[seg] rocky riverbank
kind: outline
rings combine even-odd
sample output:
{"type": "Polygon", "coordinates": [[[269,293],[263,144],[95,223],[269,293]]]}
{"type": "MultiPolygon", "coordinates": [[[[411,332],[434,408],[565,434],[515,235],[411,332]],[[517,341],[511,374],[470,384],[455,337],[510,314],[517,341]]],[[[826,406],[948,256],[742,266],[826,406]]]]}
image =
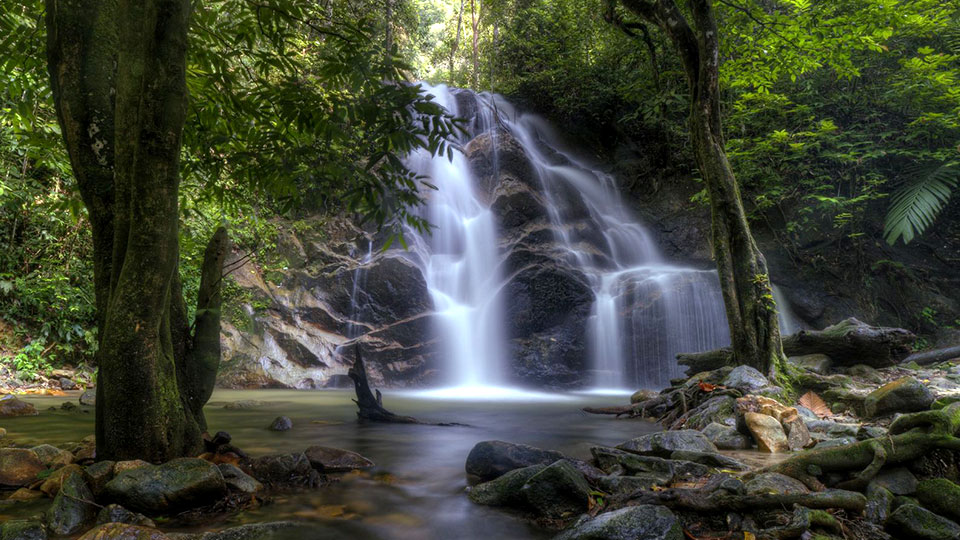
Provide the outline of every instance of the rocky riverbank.
{"type": "Polygon", "coordinates": [[[93,435],[75,443],[26,447],[5,440],[0,452],[0,505],[7,506],[45,499],[51,500],[45,511],[31,518],[6,521],[0,525],[0,540],[44,540],[49,537],[79,537],[85,540],[116,538],[131,540],[250,540],[274,538],[279,534],[295,539],[307,526],[289,522],[265,523],[229,528],[216,532],[184,533],[164,533],[158,526],[165,530],[209,524],[241,510],[257,508],[270,502],[275,495],[296,490],[311,489],[337,481],[339,475],[372,467],[373,462],[351,451],[315,445],[299,452],[252,457],[233,445],[228,434],[221,432],[206,442],[207,452],[197,457],[182,458],[159,464],[137,461],[97,461],[93,435]]]}
{"type": "Polygon", "coordinates": [[[596,411],[636,417],[654,417],[665,423],[665,431],[633,438],[613,447],[593,446],[590,461],[576,460],[553,451],[493,440],[478,444],[467,459],[466,472],[475,483],[468,495],[474,503],[509,508],[559,532],[558,540],[723,538],[734,539],[843,538],[876,539],[892,538],[949,539],[960,537],[960,484],[960,367],[950,362],[924,368],[914,365],[875,369],[860,365],[833,371],[827,359],[807,357],[792,359],[801,369],[793,389],[779,388],[750,367],[725,368],[699,373],[660,392],[638,391],[630,406],[596,411]]]}

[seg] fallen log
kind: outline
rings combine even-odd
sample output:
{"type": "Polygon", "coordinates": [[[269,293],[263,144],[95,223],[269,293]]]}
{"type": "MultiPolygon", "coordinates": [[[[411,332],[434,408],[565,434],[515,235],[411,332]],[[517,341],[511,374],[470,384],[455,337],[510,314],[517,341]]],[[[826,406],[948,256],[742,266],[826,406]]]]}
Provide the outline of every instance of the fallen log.
{"type": "MultiPolygon", "coordinates": [[[[911,346],[916,338],[914,334],[902,328],[882,327],[868,325],[854,318],[849,318],[822,330],[804,330],[782,338],[784,352],[788,356],[796,356],[809,354],[824,354],[830,357],[834,365],[845,366],[864,364],[874,367],[886,367],[894,365],[908,357],[911,351],[911,346]]],[[[726,347],[720,349],[696,353],[681,353],[677,355],[678,364],[688,366],[687,373],[691,375],[703,371],[707,371],[734,364],[732,348],[726,347]]]]}
{"type": "Polygon", "coordinates": [[[385,409],[382,404],[382,395],[378,389],[374,395],[369,386],[359,344],[355,344],[355,363],[348,371],[348,376],[353,380],[357,398],[353,400],[358,406],[357,415],[361,420],[388,423],[396,423],[419,424],[418,420],[412,417],[397,415],[385,409]]]}
{"type": "Polygon", "coordinates": [[[908,356],[901,363],[906,363],[915,362],[920,365],[929,365],[956,359],[960,359],[960,345],[950,347],[915,353],[908,356]]]}

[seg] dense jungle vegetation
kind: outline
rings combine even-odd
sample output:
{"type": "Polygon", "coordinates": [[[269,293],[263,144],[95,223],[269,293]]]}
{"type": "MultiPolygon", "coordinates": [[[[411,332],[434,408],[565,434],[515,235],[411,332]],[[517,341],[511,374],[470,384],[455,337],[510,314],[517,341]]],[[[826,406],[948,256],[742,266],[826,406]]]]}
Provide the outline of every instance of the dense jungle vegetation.
{"type": "MultiPolygon", "coordinates": [[[[187,85],[190,95],[181,155],[180,219],[181,277],[188,300],[201,282],[198,267],[207,238],[220,223],[229,223],[236,244],[266,267],[282,268],[284,261],[271,250],[277,231],[273,219],[350,211],[398,231],[400,226],[428,227],[414,211],[424,185],[407,171],[400,159],[412,147],[447,152],[445,137],[460,128],[412,87],[389,82],[422,80],[502,93],[550,118],[574,140],[590,144],[601,162],[614,163],[626,153],[643,156],[641,165],[622,180],[635,195],[657,190],[661,182],[699,181],[688,133],[688,91],[681,60],[665,35],[617,2],[560,0],[390,0],[380,1],[220,0],[196,6],[189,31],[187,85]],[[414,111],[436,120],[413,126],[414,111]]],[[[752,222],[768,228],[795,262],[824,267],[849,264],[848,256],[889,245],[926,246],[942,260],[957,264],[956,241],[960,232],[956,191],[960,180],[960,3],[931,0],[884,0],[821,2],[802,0],[748,2],[716,1],[720,44],[720,89],[727,150],[752,222]]],[[[60,135],[47,73],[45,7],[41,1],[3,2],[0,19],[0,355],[23,374],[63,363],[89,363],[96,348],[92,242],[85,210],[60,135]]],[[[925,334],[960,322],[932,305],[905,317],[904,323],[925,334]]],[[[865,279],[880,266],[904,267],[903,249],[877,263],[860,263],[858,277],[865,279]]],[[[703,204],[707,191],[696,188],[692,200],[703,204]]],[[[243,293],[227,284],[227,300],[243,293]]]]}

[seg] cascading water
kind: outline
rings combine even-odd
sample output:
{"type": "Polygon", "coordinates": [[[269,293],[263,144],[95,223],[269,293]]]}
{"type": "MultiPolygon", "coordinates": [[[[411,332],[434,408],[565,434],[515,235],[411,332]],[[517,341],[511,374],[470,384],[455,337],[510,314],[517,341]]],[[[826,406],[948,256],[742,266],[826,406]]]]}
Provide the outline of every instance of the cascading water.
{"type": "MultiPolygon", "coordinates": [[[[646,229],[633,217],[622,202],[611,176],[595,169],[565,150],[546,122],[533,115],[520,113],[501,97],[438,86],[426,88],[449,112],[469,119],[469,137],[508,135],[519,143],[536,176],[558,250],[552,255],[583,275],[595,297],[587,326],[590,375],[589,386],[600,391],[663,387],[682,373],[675,361],[676,353],[707,350],[727,344],[729,337],[716,272],[672,265],[663,259],[646,229]]],[[[465,155],[456,152],[452,160],[421,153],[411,156],[409,163],[413,171],[428,178],[440,189],[429,194],[424,216],[436,227],[431,236],[408,232],[437,311],[439,337],[446,364],[446,382],[459,388],[509,384],[507,329],[501,327],[504,315],[504,278],[500,269],[504,260],[495,215],[484,201],[465,155]]]]}
{"type": "MultiPolygon", "coordinates": [[[[427,238],[411,231],[414,252],[418,254],[426,282],[437,312],[438,328],[443,354],[449,364],[444,382],[464,390],[505,384],[503,365],[504,354],[500,302],[495,292],[500,283],[497,227],[492,213],[477,197],[470,169],[463,154],[458,152],[451,158],[431,156],[422,150],[409,158],[411,169],[438,182],[439,190],[429,193],[426,217],[434,229],[427,238]]],[[[434,92],[437,102],[454,114],[459,114],[456,99],[443,87],[434,92]]],[[[470,126],[474,132],[482,132],[492,125],[492,111],[478,111],[470,126]]]]}

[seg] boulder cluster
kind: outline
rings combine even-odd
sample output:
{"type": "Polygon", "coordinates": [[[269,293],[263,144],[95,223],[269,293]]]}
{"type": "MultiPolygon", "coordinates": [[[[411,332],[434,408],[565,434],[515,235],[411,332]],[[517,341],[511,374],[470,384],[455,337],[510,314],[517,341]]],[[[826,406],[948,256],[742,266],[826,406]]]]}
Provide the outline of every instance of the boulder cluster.
{"type": "Polygon", "coordinates": [[[33,519],[8,521],[0,525],[0,540],[43,540],[49,537],[78,536],[84,540],[119,538],[134,540],[250,540],[267,537],[276,530],[297,527],[291,523],[269,523],[195,535],[164,533],[156,529],[155,518],[206,512],[220,512],[227,508],[241,508],[268,497],[272,491],[293,487],[313,487],[327,482],[327,475],[372,467],[374,462],[351,451],[317,445],[296,453],[250,457],[229,444],[230,436],[221,431],[211,443],[217,447],[199,457],[178,458],[158,465],[138,460],[118,461],[96,460],[96,445],[93,435],[78,443],[61,446],[43,445],[28,448],[0,447],[0,489],[7,492],[5,500],[11,502],[50,498],[52,502],[44,514],[33,519]]]}
{"type": "Polygon", "coordinates": [[[860,365],[834,371],[823,354],[791,359],[800,372],[792,378],[798,386],[788,390],[774,384],[756,370],[746,366],[720,368],[682,379],[661,392],[637,391],[629,407],[592,409],[588,412],[657,419],[667,430],[638,436],[612,447],[593,446],[590,460],[583,461],[552,451],[499,441],[480,442],[467,458],[466,471],[475,484],[468,493],[473,503],[517,509],[545,526],[561,529],[556,538],[566,540],[609,539],[755,538],[960,539],[960,370],[949,363],[927,368],[905,365],[881,369],[860,365]]]}

